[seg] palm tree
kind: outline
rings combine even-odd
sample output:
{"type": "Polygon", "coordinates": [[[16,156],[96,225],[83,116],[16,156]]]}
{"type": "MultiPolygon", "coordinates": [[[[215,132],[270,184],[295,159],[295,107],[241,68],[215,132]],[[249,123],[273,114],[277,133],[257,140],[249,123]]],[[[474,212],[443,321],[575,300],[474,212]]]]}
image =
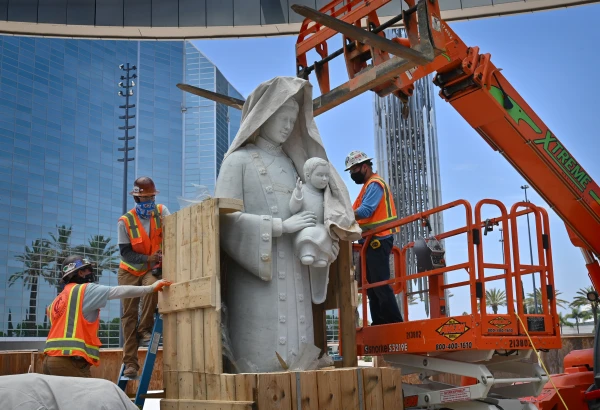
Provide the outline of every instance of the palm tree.
{"type": "Polygon", "coordinates": [[[48,232],[51,238],[51,246],[54,263],[48,281],[49,283],[57,288],[57,294],[61,288],[60,278],[63,276],[61,270],[64,260],[71,254],[70,238],[72,233],[72,227],[64,225],[60,226],[56,225],[57,230],[56,234],[52,232],[48,232]]]}
{"type": "Polygon", "coordinates": [[[486,306],[491,307],[495,315],[498,313],[498,306],[507,306],[506,298],[506,294],[504,290],[499,290],[495,288],[489,289],[491,290],[486,290],[486,306]]]}
{"type": "Polygon", "coordinates": [[[417,305],[418,303],[417,297],[413,294],[412,294],[408,296],[408,305],[417,305]]]}
{"type": "Polygon", "coordinates": [[[581,311],[577,306],[576,308],[572,308],[571,313],[566,316],[569,318],[575,319],[575,323],[577,330],[578,335],[579,333],[579,326],[580,320],[582,323],[586,319],[590,318],[590,312],[585,311],[581,311]]]}
{"type": "Polygon", "coordinates": [[[570,307],[583,307],[589,305],[591,309],[591,313],[594,320],[594,329],[596,329],[598,321],[598,313],[600,305],[600,301],[588,301],[587,294],[594,291],[593,285],[588,287],[579,289],[576,293],[575,299],[571,302],[570,307]]]}
{"type": "MultiPolygon", "coordinates": [[[[534,311],[535,300],[533,296],[533,292],[527,294],[527,298],[525,298],[525,304],[529,312],[533,313],[534,311]]],[[[556,303],[557,307],[566,308],[568,301],[558,298],[563,292],[556,290],[554,296],[556,299],[556,303]]],[[[537,310],[538,313],[543,313],[542,302],[542,297],[541,288],[536,288],[536,296],[538,304],[537,305],[538,309],[537,310]]]]}
{"type": "Polygon", "coordinates": [[[563,315],[562,311],[561,313],[560,311],[558,315],[559,319],[559,322],[561,333],[563,333],[563,326],[572,327],[576,326],[571,322],[568,321],[568,315],[563,315]]]}
{"type": "Polygon", "coordinates": [[[36,318],[38,287],[40,278],[47,279],[47,271],[49,266],[52,261],[51,250],[49,241],[42,239],[36,239],[31,246],[26,246],[24,252],[16,256],[15,259],[23,263],[23,270],[15,273],[10,276],[8,280],[9,287],[21,279],[25,288],[30,291],[30,298],[28,310],[26,317],[25,322],[35,324],[36,318]]]}
{"type": "Polygon", "coordinates": [[[102,275],[104,270],[114,271],[119,262],[117,245],[110,245],[112,239],[103,235],[92,235],[89,239],[87,245],[80,245],[73,248],[73,251],[89,259],[94,264],[98,277],[102,275]]]}

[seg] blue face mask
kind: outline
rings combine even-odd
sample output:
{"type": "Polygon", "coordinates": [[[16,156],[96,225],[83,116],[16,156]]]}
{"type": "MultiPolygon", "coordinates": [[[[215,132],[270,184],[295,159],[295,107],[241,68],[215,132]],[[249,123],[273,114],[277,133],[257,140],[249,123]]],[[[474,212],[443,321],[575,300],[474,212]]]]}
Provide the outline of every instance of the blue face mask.
{"type": "Polygon", "coordinates": [[[150,218],[153,214],[156,206],[155,205],[155,201],[153,200],[149,200],[145,202],[136,203],[136,211],[137,215],[141,218],[146,219],[150,218]]]}

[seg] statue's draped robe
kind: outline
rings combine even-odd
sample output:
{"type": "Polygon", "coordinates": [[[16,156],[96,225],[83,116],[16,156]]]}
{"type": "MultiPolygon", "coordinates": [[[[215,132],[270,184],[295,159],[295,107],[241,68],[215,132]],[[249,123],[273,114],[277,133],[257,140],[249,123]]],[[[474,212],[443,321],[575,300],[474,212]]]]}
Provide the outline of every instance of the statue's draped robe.
{"type": "MultiPolygon", "coordinates": [[[[225,297],[228,314],[228,329],[237,370],[241,372],[264,372],[281,370],[275,351],[290,365],[298,354],[302,343],[314,343],[314,338],[309,270],[293,254],[293,234],[282,234],[282,223],[290,216],[289,203],[298,175],[309,157],[327,158],[312,113],[312,87],[308,81],[293,77],[278,77],[259,85],[246,100],[242,112],[242,124],[221,165],[215,191],[215,197],[242,199],[245,211],[221,216],[221,247],[228,256],[225,266],[227,287],[225,297]],[[295,125],[287,141],[279,148],[258,137],[261,127],[289,98],[295,98],[301,107],[295,125]]],[[[347,189],[332,166],[330,181],[325,193],[324,224],[333,237],[352,241],[360,238],[361,230],[354,218],[347,189]]],[[[320,268],[322,272],[312,272],[319,278],[327,277],[327,268],[320,268]]]]}
{"type": "MultiPolygon", "coordinates": [[[[291,160],[282,152],[263,150],[251,144],[227,157],[221,167],[216,196],[240,199],[244,200],[244,211],[224,216],[221,221],[221,246],[231,258],[227,263],[227,292],[225,301],[229,314],[229,326],[233,352],[239,370],[243,372],[261,372],[282,370],[275,354],[276,350],[289,365],[298,354],[302,342],[314,344],[310,282],[307,268],[293,255],[292,234],[281,234],[282,221],[292,216],[288,205],[297,175],[291,160]],[[265,167],[270,183],[266,184],[261,183],[259,171],[253,162],[252,153],[258,154],[265,167]],[[272,196],[276,204],[274,210],[267,201],[267,196],[272,196]]],[[[256,144],[262,145],[260,138],[256,144]]]]}

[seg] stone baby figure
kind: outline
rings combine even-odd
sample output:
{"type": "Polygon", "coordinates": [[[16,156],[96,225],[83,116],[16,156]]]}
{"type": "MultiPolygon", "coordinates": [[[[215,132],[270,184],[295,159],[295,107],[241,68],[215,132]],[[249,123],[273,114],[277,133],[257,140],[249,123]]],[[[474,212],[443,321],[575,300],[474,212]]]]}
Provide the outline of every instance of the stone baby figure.
{"type": "Polygon", "coordinates": [[[306,161],[303,168],[306,184],[303,185],[299,177],[295,188],[290,199],[289,207],[292,214],[296,214],[302,211],[309,211],[315,213],[317,220],[316,225],[305,228],[296,233],[294,239],[294,253],[301,260],[302,264],[319,268],[327,267],[335,259],[332,247],[333,241],[324,224],[324,191],[329,182],[330,172],[328,161],[318,157],[313,157],[306,161]]]}

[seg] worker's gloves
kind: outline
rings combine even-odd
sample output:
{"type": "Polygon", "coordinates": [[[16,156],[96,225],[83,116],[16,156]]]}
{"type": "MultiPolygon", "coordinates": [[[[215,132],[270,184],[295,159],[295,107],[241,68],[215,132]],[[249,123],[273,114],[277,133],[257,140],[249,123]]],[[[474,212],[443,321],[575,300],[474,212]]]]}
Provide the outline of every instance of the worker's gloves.
{"type": "Polygon", "coordinates": [[[152,291],[155,292],[161,292],[165,286],[169,287],[172,283],[172,282],[162,279],[151,285],[152,287],[152,291]]]}

